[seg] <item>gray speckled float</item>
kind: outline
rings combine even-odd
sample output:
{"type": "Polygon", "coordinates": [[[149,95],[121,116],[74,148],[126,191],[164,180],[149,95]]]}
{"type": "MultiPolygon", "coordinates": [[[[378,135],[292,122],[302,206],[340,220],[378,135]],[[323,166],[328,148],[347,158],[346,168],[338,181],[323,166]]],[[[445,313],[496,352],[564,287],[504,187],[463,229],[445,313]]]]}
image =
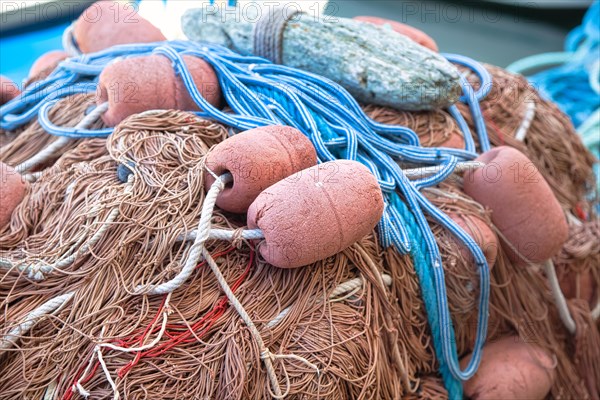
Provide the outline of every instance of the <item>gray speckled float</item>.
{"type": "MultiPolygon", "coordinates": [[[[361,102],[383,105],[405,110],[425,110],[448,107],[457,101],[461,92],[458,70],[440,55],[427,49],[398,33],[370,24],[338,17],[335,22],[324,22],[306,14],[294,16],[284,29],[282,64],[318,74],[339,83],[361,102]]],[[[200,9],[187,11],[182,18],[183,31],[190,40],[209,42],[225,46],[242,54],[251,54],[253,50],[253,23],[233,14],[221,14],[200,9]]]]}

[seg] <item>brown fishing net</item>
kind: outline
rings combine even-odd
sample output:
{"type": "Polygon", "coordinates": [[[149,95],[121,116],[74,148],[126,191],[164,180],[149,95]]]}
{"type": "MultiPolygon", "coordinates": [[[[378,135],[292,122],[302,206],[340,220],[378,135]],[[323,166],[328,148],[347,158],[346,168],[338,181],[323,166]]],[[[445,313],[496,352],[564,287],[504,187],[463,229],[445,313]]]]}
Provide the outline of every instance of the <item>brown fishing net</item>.
{"type": "MultiPolygon", "coordinates": [[[[592,165],[595,159],[584,147],[567,117],[553,104],[542,99],[523,77],[511,74],[497,67],[486,66],[493,76],[494,84],[489,96],[481,105],[489,136],[494,145],[508,145],[518,148],[529,156],[548,181],[559,200],[570,213],[571,232],[569,240],[555,260],[563,289],[567,297],[585,298],[590,309],[597,304],[597,289],[600,285],[596,266],[600,264],[598,249],[598,223],[591,204],[586,198],[594,184],[592,165]],[[528,112],[531,119],[523,142],[513,138],[523,124],[528,112]]],[[[600,357],[594,352],[574,354],[575,348],[584,349],[587,342],[597,340],[598,330],[591,325],[578,322],[582,327],[574,338],[565,330],[553,305],[554,301],[543,273],[537,268],[518,269],[513,267],[504,252],[500,251],[496,265],[492,271],[492,286],[488,340],[494,339],[516,332],[525,340],[530,340],[544,348],[556,357],[557,379],[551,393],[556,398],[596,398],[596,387],[589,384],[589,368],[600,368],[600,357]]],[[[445,269],[449,300],[459,353],[464,354],[470,351],[475,336],[477,318],[476,309],[478,274],[469,260],[465,260],[457,243],[449,233],[433,224],[433,230],[442,254],[445,269]]],[[[442,111],[411,113],[378,106],[368,105],[363,108],[370,117],[381,123],[402,124],[418,133],[424,146],[443,146],[451,135],[462,135],[457,125],[448,113],[442,111]]],[[[448,214],[473,215],[483,219],[492,227],[488,213],[460,190],[460,182],[447,183],[425,192],[430,200],[448,214]]],[[[473,134],[475,129],[467,106],[459,105],[462,113],[469,123],[473,134]]],[[[590,315],[589,307],[586,314],[579,309],[579,315],[590,315]]],[[[474,87],[478,84],[472,75],[474,87]]]]}
{"type": "Polygon", "coordinates": [[[380,123],[387,124],[405,126],[411,129],[418,134],[421,144],[426,147],[441,147],[464,148],[465,144],[463,134],[455,121],[450,114],[443,110],[436,110],[424,112],[411,112],[394,109],[387,107],[372,105],[367,105],[363,107],[364,112],[371,118],[380,123]]]}
{"type": "Polygon", "coordinates": [[[21,128],[13,130],[14,131],[7,131],[3,129],[0,129],[0,149],[4,147],[14,140],[25,128],[21,127],[21,128]]]}
{"type": "Polygon", "coordinates": [[[577,224],[571,223],[569,238],[558,255],[554,259],[559,279],[561,283],[561,287],[566,296],[570,298],[576,298],[584,300],[592,307],[594,306],[593,300],[597,297],[597,293],[600,281],[600,272],[598,268],[600,264],[600,220],[596,217],[590,221],[577,224]]]}
{"type": "MultiPolygon", "coordinates": [[[[556,358],[556,379],[551,395],[556,398],[591,398],[591,393],[580,385],[574,385],[573,382],[583,382],[571,352],[572,339],[563,326],[556,310],[553,306],[554,301],[544,275],[535,267],[515,268],[510,261],[500,246],[496,262],[491,272],[491,287],[489,316],[488,341],[516,333],[523,339],[542,347],[556,358]]],[[[446,282],[450,306],[456,337],[458,354],[465,354],[471,351],[476,333],[477,318],[478,275],[475,265],[463,256],[459,244],[448,232],[433,225],[433,230],[441,250],[446,274],[446,282]]],[[[427,197],[444,212],[476,217],[483,220],[501,235],[493,226],[485,209],[462,192],[458,182],[445,182],[438,188],[426,190],[427,197]]],[[[589,362],[596,366],[600,366],[600,359],[592,358],[589,362]]]]}
{"type": "MultiPolygon", "coordinates": [[[[2,350],[0,399],[18,396],[42,397],[52,387],[60,396],[73,397],[72,389],[94,355],[95,344],[101,341],[129,346],[140,345],[156,336],[165,296],[134,295],[135,287],[163,282],[175,272],[190,250],[185,242],[176,240],[196,226],[204,196],[202,161],[210,147],[225,138],[226,129],[181,112],[166,112],[127,119],[106,142],[110,154],[87,163],[75,163],[61,170],[58,165],[33,185],[14,215],[13,223],[2,232],[2,250],[10,265],[0,281],[0,294],[3,301],[2,335],[6,335],[34,309],[55,296],[73,292],[73,297],[58,311],[42,320],[19,340],[2,350]],[[42,281],[30,268],[59,262],[69,254],[76,254],[72,262],[44,273],[42,281]],[[131,163],[134,177],[128,184],[116,180],[117,164],[131,163]],[[98,241],[85,251],[79,251],[103,228],[116,208],[118,214],[98,241]]],[[[413,371],[408,371],[404,358],[409,346],[398,338],[399,322],[389,297],[381,252],[373,235],[336,256],[303,269],[279,270],[251,257],[252,245],[239,243],[239,249],[226,242],[211,242],[208,250],[215,255],[225,277],[259,329],[269,347],[279,355],[275,364],[282,390],[298,396],[332,398],[393,398],[417,384],[413,371]],[[357,280],[361,283],[330,298],[340,284],[357,280]],[[300,357],[318,367],[317,371],[288,356],[300,357]],[[302,287],[302,291],[291,291],[289,287],[302,287]]],[[[257,347],[234,310],[229,308],[212,273],[201,264],[191,280],[169,297],[167,326],[161,341],[153,348],[139,355],[104,349],[104,360],[123,397],[131,398],[266,398],[270,390],[257,347]]],[[[93,396],[101,397],[113,391],[93,360],[94,373],[86,372],[84,388],[93,396]]],[[[232,216],[214,215],[214,226],[236,228],[243,223],[232,216]]],[[[404,277],[413,267],[403,259],[394,272],[404,277]]]]}
{"type": "MultiPolygon", "coordinates": [[[[117,391],[123,399],[260,399],[272,397],[273,385],[265,370],[263,353],[249,329],[228,301],[210,268],[200,261],[190,278],[171,294],[149,295],[139,291],[171,279],[179,272],[190,253],[190,243],[183,239],[197,226],[204,200],[203,161],[212,146],[227,138],[227,128],[178,110],[134,115],[120,124],[109,138],[76,142],[27,189],[26,197],[13,214],[11,224],[0,231],[0,307],[0,399],[33,398],[65,399],[84,398],[112,398],[117,391]],[[28,314],[57,295],[69,298],[26,330],[17,330],[28,314]],[[127,170],[126,183],[118,179],[117,170],[127,170]]],[[[373,233],[335,256],[303,268],[286,270],[268,265],[254,253],[256,243],[239,240],[232,242],[211,240],[207,246],[229,286],[254,323],[269,352],[279,389],[291,399],[396,399],[444,399],[448,397],[440,379],[418,280],[410,257],[380,247],[373,233]]],[[[589,311],[595,305],[582,300],[581,283],[574,283],[578,299],[568,302],[578,328],[574,337],[563,326],[545,277],[537,266],[515,268],[500,247],[491,275],[489,340],[515,333],[545,349],[556,361],[556,378],[552,391],[552,398],[594,398],[600,367],[597,351],[585,351],[598,343],[598,333],[589,311]]],[[[450,306],[460,356],[472,351],[477,323],[478,271],[449,232],[430,221],[442,254],[450,306]]],[[[368,105],[365,110],[379,122],[404,124],[418,132],[424,145],[439,146],[462,133],[447,112],[405,113],[368,105]]],[[[555,261],[560,277],[590,273],[597,288],[598,272],[593,266],[600,249],[588,243],[598,236],[598,224],[571,225],[571,238],[555,261]]],[[[431,202],[447,213],[477,217],[494,230],[489,212],[462,192],[460,178],[456,178],[424,192],[431,202]]],[[[13,164],[32,156],[49,142],[34,123],[9,145],[6,159],[13,164]],[[26,146],[25,133],[36,143],[24,148],[28,156],[18,154],[17,140],[26,146]]],[[[586,152],[572,156],[582,165],[579,172],[563,170],[561,164],[539,165],[544,174],[558,173],[588,183],[586,152]]],[[[237,229],[246,225],[243,217],[215,211],[211,222],[215,228],[237,229]]],[[[63,105],[71,126],[79,122],[87,106],[63,105]]],[[[521,121],[508,112],[502,129],[517,128],[521,121]]],[[[547,137],[556,138],[565,128],[545,123],[547,137]]],[[[583,200],[583,192],[561,199],[571,206],[583,200]]],[[[543,129],[538,126],[527,134],[526,141],[530,153],[537,148],[527,138],[543,129]]],[[[581,144],[563,132],[573,151],[581,144]]],[[[538,161],[555,157],[541,152],[538,161]]],[[[493,120],[504,121],[501,109],[493,120]]]]}
{"type": "MultiPolygon", "coordinates": [[[[25,127],[21,132],[7,132],[0,134],[3,137],[10,138],[4,140],[5,144],[0,148],[0,161],[12,166],[15,166],[29,159],[53,142],[59,137],[47,134],[36,120],[25,127]]],[[[49,112],[49,119],[56,125],[68,127],[72,127],[78,124],[83,118],[89,108],[95,104],[95,94],[76,94],[67,97],[59,101],[49,112]]],[[[59,157],[66,152],[76,147],[82,140],[73,140],[60,153],[49,159],[47,163],[35,169],[37,171],[51,165],[59,157]]],[[[100,119],[90,126],[90,129],[98,129],[104,127],[102,120],[100,119]]]]}

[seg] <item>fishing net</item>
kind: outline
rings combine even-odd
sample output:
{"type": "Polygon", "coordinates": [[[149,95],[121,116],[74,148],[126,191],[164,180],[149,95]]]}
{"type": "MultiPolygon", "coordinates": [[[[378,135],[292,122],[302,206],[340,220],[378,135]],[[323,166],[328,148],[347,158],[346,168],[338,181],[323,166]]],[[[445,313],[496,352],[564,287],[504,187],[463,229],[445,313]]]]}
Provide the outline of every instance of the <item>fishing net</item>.
{"type": "MultiPolygon", "coordinates": [[[[94,343],[100,340],[128,347],[142,342],[158,333],[157,317],[166,308],[169,321],[159,344],[136,354],[104,350],[108,371],[118,371],[117,386],[126,398],[150,397],[181,398],[265,398],[269,389],[256,346],[222,295],[218,284],[207,268],[200,264],[193,278],[165,301],[165,296],[132,295],[137,286],[159,283],[169,278],[190,249],[179,238],[196,225],[204,195],[202,161],[210,147],[226,137],[226,128],[177,111],[129,118],[107,140],[108,155],[46,174],[30,188],[10,227],[2,233],[2,250],[11,266],[0,282],[3,304],[2,334],[6,334],[31,311],[49,299],[65,293],[74,293],[69,303],[39,323],[13,347],[4,345],[1,396],[43,396],[49,386],[70,399],[73,384],[83,377],[86,391],[98,398],[111,391],[105,376],[84,370],[94,353],[94,343]],[[32,265],[58,263],[69,253],[76,254],[72,262],[38,277],[32,265]],[[117,179],[117,164],[134,163],[135,177],[126,184],[117,179]],[[92,247],[85,244],[107,223],[109,227],[92,247]],[[119,210],[116,219],[108,222],[113,209],[119,210]],[[40,214],[39,196],[43,196],[43,210],[40,214]]],[[[274,268],[257,259],[248,243],[211,243],[208,250],[215,255],[224,274],[272,349],[283,355],[275,367],[283,388],[291,394],[335,398],[388,398],[403,392],[402,386],[415,386],[414,371],[408,371],[404,363],[405,346],[399,347],[397,318],[387,290],[381,251],[372,235],[344,252],[307,268],[288,270],[274,268]],[[316,371],[288,355],[304,358],[320,369],[316,371]],[[302,286],[301,293],[288,289],[302,286]],[[403,380],[390,378],[405,375],[403,380]]],[[[215,227],[239,228],[244,222],[218,213],[212,218],[215,227]]],[[[405,260],[393,272],[402,276],[412,269],[405,260]]],[[[412,288],[418,301],[416,280],[412,288]]]]}
{"type": "MultiPolygon", "coordinates": [[[[412,259],[393,247],[383,248],[375,231],[334,256],[299,269],[279,269],[268,264],[255,253],[257,242],[242,239],[245,217],[216,210],[211,217],[212,227],[233,230],[233,241],[209,240],[205,246],[253,324],[246,322],[236,304],[224,295],[223,284],[207,257],[195,267],[191,277],[167,293],[147,294],[153,288],[176,277],[195,250],[188,240],[198,225],[205,201],[204,162],[212,147],[226,139],[230,128],[182,111],[153,111],[135,115],[122,122],[107,139],[73,140],[35,169],[21,204],[14,210],[10,224],[0,229],[0,303],[4,312],[0,320],[0,399],[27,398],[85,398],[170,399],[324,398],[329,399],[448,398],[441,378],[420,284],[412,259]],[[48,310],[34,323],[23,322],[42,307],[48,310]]],[[[549,183],[564,208],[572,212],[570,238],[555,261],[565,293],[572,287],[568,304],[577,328],[573,336],[563,325],[547,279],[539,266],[515,267],[500,247],[491,274],[488,341],[515,334],[554,355],[556,375],[551,395],[556,398],[592,398],[597,397],[600,367],[599,336],[591,313],[598,286],[598,238],[598,224],[590,222],[594,210],[586,198],[594,184],[591,155],[584,148],[565,115],[541,97],[520,77],[488,65],[495,84],[481,107],[492,144],[515,146],[529,155],[549,183]]],[[[461,357],[471,353],[477,335],[480,274],[471,256],[448,230],[431,218],[429,222],[441,253],[457,350],[461,357]]],[[[379,123],[411,127],[425,147],[465,148],[465,136],[449,111],[407,112],[366,104],[364,111],[379,123]]],[[[446,214],[476,219],[500,236],[487,210],[464,193],[460,178],[455,174],[448,181],[422,190],[428,200],[446,214]]],[[[19,131],[1,132],[0,160],[12,166],[24,163],[56,141],[35,120],[19,131]]],[[[93,94],[67,96],[52,107],[48,117],[54,125],[72,127],[80,123],[95,102],[93,94]]],[[[234,110],[290,117],[281,104],[250,104],[250,98],[270,98],[246,89],[230,102],[234,110]]],[[[333,112],[318,120],[331,134],[344,129],[346,100],[331,103],[333,112]]],[[[204,56],[225,57],[230,67],[238,55],[216,50],[204,56]]],[[[160,51],[177,65],[178,53],[167,46],[160,51]]],[[[467,107],[458,105],[475,134],[475,124],[467,107]]],[[[57,75],[69,86],[68,67],[57,75]]],[[[231,85],[220,68],[221,85],[231,85]]],[[[90,67],[84,57],[74,67],[90,67]]],[[[86,128],[97,129],[104,126],[99,120],[86,128]]],[[[436,150],[415,155],[437,157],[436,150]]],[[[465,76],[478,88],[472,71],[465,76]]],[[[245,124],[244,118],[220,119],[245,124]]]]}
{"type": "MultiPolygon", "coordinates": [[[[576,362],[570,355],[571,338],[564,328],[556,310],[552,305],[553,299],[548,287],[545,276],[535,267],[518,268],[512,265],[501,246],[491,275],[490,316],[487,341],[516,333],[524,340],[542,347],[556,358],[556,372],[557,378],[552,389],[553,396],[557,398],[589,398],[592,393],[581,386],[573,385],[572,382],[584,382],[578,374],[576,362]]],[[[448,232],[434,227],[434,231],[444,258],[450,306],[456,334],[457,346],[460,355],[470,351],[475,336],[476,322],[476,301],[478,274],[473,262],[463,256],[458,245],[448,232]]],[[[483,207],[462,193],[458,185],[446,182],[439,188],[427,190],[428,197],[446,213],[456,213],[481,219],[501,236],[489,219],[489,215],[483,207]]],[[[597,366],[600,360],[592,357],[590,362],[597,366]]]]}
{"type": "MultiPolygon", "coordinates": [[[[580,315],[590,315],[589,307],[594,307],[600,283],[596,266],[600,260],[597,247],[598,224],[592,206],[586,197],[593,187],[594,177],[592,169],[594,158],[584,147],[567,117],[553,104],[542,99],[524,78],[492,66],[485,66],[493,75],[494,84],[489,96],[480,104],[491,141],[494,145],[509,145],[527,153],[550,184],[555,194],[566,209],[570,209],[577,217],[571,216],[569,240],[555,260],[563,289],[568,298],[574,298],[569,304],[580,315]],[[526,133],[523,141],[515,139],[515,134],[524,129],[526,133]],[[574,304],[587,304],[587,314],[574,304]],[[521,127],[526,119],[532,119],[526,128],[521,127]],[[577,302],[576,298],[585,298],[585,302],[577,302]],[[530,104],[536,104],[534,114],[530,104]]],[[[600,366],[600,359],[596,354],[574,355],[573,342],[578,349],[583,348],[582,341],[597,340],[598,333],[591,322],[580,319],[577,323],[579,331],[574,340],[562,327],[562,322],[552,305],[554,301],[543,273],[537,268],[515,269],[504,252],[500,251],[492,273],[488,341],[516,332],[524,339],[542,346],[556,357],[557,379],[552,390],[553,398],[594,398],[597,389],[589,371],[590,365],[600,366]],[[580,367],[587,362],[591,363],[584,368],[580,367]]],[[[442,254],[446,275],[450,308],[455,329],[458,352],[463,355],[471,349],[477,325],[476,302],[478,274],[471,260],[466,259],[450,233],[432,223],[434,233],[442,254]]],[[[367,105],[363,110],[377,122],[406,125],[417,132],[424,146],[444,146],[452,135],[463,136],[456,122],[444,111],[412,113],[379,106],[367,105]]],[[[487,225],[493,227],[487,210],[460,191],[460,182],[442,184],[439,188],[425,190],[429,199],[447,214],[471,215],[483,219],[487,225]]],[[[459,107],[474,133],[475,127],[467,106],[461,104],[459,107]]],[[[475,76],[470,77],[475,87],[477,83],[475,76]]]]}
{"type": "Polygon", "coordinates": [[[387,107],[372,105],[367,105],[362,108],[368,116],[378,122],[390,125],[396,125],[405,126],[411,129],[418,134],[422,146],[429,147],[443,147],[464,148],[465,144],[463,134],[455,120],[450,114],[443,110],[438,110],[418,112],[411,112],[399,110],[387,107]]]}
{"type": "MultiPolygon", "coordinates": [[[[10,165],[18,165],[28,160],[59,138],[52,135],[48,135],[36,120],[31,122],[24,128],[14,131],[7,132],[0,135],[10,138],[0,149],[0,161],[10,165]]],[[[88,109],[95,104],[95,94],[76,94],[60,100],[50,111],[48,116],[53,123],[63,126],[73,127],[79,123],[85,115],[88,109]]],[[[64,147],[60,153],[51,157],[42,165],[35,168],[36,172],[51,165],[60,155],[68,152],[77,146],[81,140],[73,140],[64,147]]],[[[101,119],[90,125],[95,129],[103,127],[104,125],[101,119]]]]}

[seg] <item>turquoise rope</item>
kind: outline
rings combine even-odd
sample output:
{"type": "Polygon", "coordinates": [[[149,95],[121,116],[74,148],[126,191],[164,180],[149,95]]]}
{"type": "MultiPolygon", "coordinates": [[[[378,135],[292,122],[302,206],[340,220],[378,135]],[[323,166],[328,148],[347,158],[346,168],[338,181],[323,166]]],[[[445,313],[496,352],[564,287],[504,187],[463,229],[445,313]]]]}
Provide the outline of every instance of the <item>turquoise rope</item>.
{"type": "MultiPolygon", "coordinates": [[[[450,400],[461,400],[463,397],[463,390],[461,382],[452,375],[445,361],[443,354],[442,336],[439,327],[439,317],[437,309],[437,297],[433,279],[433,266],[430,259],[427,255],[428,252],[426,242],[413,215],[396,193],[391,193],[391,203],[399,213],[403,223],[407,229],[411,240],[411,246],[410,255],[413,262],[415,271],[419,280],[422,298],[424,302],[428,320],[433,340],[435,352],[439,365],[439,371],[441,375],[450,400]]],[[[450,329],[451,335],[450,339],[453,351],[456,353],[456,342],[454,334],[454,328],[450,329]]]]}
{"type": "Polygon", "coordinates": [[[506,69],[511,72],[526,75],[535,72],[539,70],[561,65],[572,59],[574,53],[568,52],[556,52],[552,53],[548,53],[538,54],[521,59],[509,65],[506,69]]]}
{"type": "MultiPolygon", "coordinates": [[[[569,116],[586,146],[596,157],[600,157],[600,1],[595,1],[586,14],[582,24],[569,33],[565,41],[565,52],[534,55],[515,62],[507,67],[508,71],[527,75],[534,73],[536,74],[528,77],[529,81],[539,90],[541,95],[548,98],[554,102],[569,116]]],[[[600,167],[597,162],[594,166],[596,178],[596,196],[600,189],[600,167]]]]}
{"type": "MultiPolygon", "coordinates": [[[[600,159],[600,109],[598,109],[579,127],[578,132],[582,138],[584,144],[592,153],[597,159],[600,159]]],[[[596,196],[600,196],[600,163],[596,162],[594,165],[594,169],[596,181],[596,196]]],[[[600,212],[600,205],[598,205],[599,210],[600,212]]]]}

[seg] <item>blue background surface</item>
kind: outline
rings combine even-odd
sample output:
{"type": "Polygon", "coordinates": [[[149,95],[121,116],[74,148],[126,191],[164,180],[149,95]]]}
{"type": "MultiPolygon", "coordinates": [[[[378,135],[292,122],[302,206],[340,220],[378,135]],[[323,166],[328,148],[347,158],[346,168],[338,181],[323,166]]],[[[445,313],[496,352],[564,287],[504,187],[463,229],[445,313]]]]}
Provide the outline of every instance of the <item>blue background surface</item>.
{"type": "Polygon", "coordinates": [[[58,25],[40,30],[35,30],[28,32],[0,38],[0,74],[7,76],[16,82],[20,82],[26,78],[30,67],[39,56],[48,51],[62,48],[62,33],[69,23],[63,23],[58,25]]]}

